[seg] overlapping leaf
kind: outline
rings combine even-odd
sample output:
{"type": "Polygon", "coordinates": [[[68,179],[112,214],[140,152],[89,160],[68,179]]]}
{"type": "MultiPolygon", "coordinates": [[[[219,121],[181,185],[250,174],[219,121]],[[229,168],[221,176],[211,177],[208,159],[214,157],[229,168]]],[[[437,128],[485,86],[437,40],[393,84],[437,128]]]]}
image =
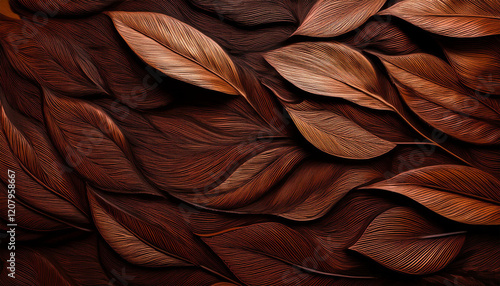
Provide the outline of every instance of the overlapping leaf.
{"type": "Polygon", "coordinates": [[[477,169],[469,167],[457,165],[438,165],[411,170],[384,181],[380,182],[362,188],[365,189],[379,189],[398,193],[418,202],[433,211],[449,219],[468,224],[489,225],[500,225],[500,195],[498,191],[500,187],[500,181],[492,175],[477,169]]]}
{"type": "Polygon", "coordinates": [[[338,0],[318,0],[309,12],[307,16],[294,34],[316,37],[333,37],[344,34],[357,28],[363,24],[368,18],[377,13],[386,1],[384,0],[365,0],[349,2],[338,0]]]}
{"type": "Polygon", "coordinates": [[[371,258],[385,266],[391,269],[408,274],[419,275],[432,273],[441,270],[455,258],[460,251],[465,239],[464,232],[444,232],[438,227],[432,224],[423,217],[410,209],[402,207],[397,207],[389,210],[380,215],[370,224],[361,237],[350,249],[358,252],[371,258]]]}
{"type": "Polygon", "coordinates": [[[467,38],[487,36],[500,34],[500,8],[497,0],[484,0],[473,2],[466,0],[406,0],[392,6],[388,9],[381,12],[382,15],[392,15],[403,19],[421,28],[436,34],[440,34],[445,36],[467,38]]]}

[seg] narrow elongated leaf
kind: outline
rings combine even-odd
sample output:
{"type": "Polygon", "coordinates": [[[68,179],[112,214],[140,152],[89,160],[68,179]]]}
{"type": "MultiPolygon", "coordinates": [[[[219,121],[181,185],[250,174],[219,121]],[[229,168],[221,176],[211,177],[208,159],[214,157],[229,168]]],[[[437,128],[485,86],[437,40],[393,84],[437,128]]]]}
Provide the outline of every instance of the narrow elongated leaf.
{"type": "Polygon", "coordinates": [[[460,83],[452,68],[443,61],[434,56],[426,54],[413,54],[401,56],[380,56],[409,107],[421,118],[434,127],[456,138],[467,142],[481,144],[493,144],[500,143],[500,128],[490,121],[500,121],[500,114],[472,96],[460,83]]]}
{"type": "Polygon", "coordinates": [[[318,0],[309,12],[307,16],[294,34],[315,37],[333,37],[344,34],[357,28],[363,24],[369,17],[376,14],[386,1],[384,0],[369,0],[353,1],[331,0],[318,0]]]}
{"type": "Polygon", "coordinates": [[[265,54],[266,60],[286,79],[298,87],[308,92],[325,96],[341,98],[348,100],[365,107],[383,110],[394,110],[382,97],[385,92],[371,63],[359,52],[343,44],[331,42],[327,43],[319,43],[308,42],[294,44],[265,54]]]}
{"type": "Polygon", "coordinates": [[[376,183],[362,188],[363,189],[379,189],[398,193],[418,202],[433,211],[445,217],[462,223],[484,225],[500,225],[500,194],[498,191],[500,187],[500,181],[491,175],[475,168],[457,165],[439,165],[416,169],[405,172],[387,180],[376,183]]]}
{"type": "Polygon", "coordinates": [[[372,134],[350,120],[336,113],[324,110],[315,110],[287,108],[293,121],[303,136],[312,144],[319,149],[324,152],[338,157],[352,159],[368,159],[377,157],[390,151],[397,145],[393,143],[380,138],[372,134]]]}
{"type": "Polygon", "coordinates": [[[69,98],[60,97],[48,90],[44,90],[44,108],[46,124],[53,142],[69,164],[88,180],[105,189],[122,192],[126,190],[129,192],[155,194],[157,193],[144,179],[133,163],[133,156],[127,141],[120,129],[108,115],[96,105],[80,100],[69,98]]]}
{"type": "Polygon", "coordinates": [[[151,267],[184,266],[188,266],[190,264],[179,259],[168,255],[157,250],[142,241],[118,222],[111,216],[96,202],[96,200],[91,195],[90,200],[92,204],[93,215],[96,226],[100,233],[109,245],[123,258],[133,264],[142,266],[151,267]]]}
{"type": "Polygon", "coordinates": [[[500,34],[500,7],[497,0],[484,0],[471,2],[467,0],[406,0],[392,6],[386,10],[381,12],[382,15],[392,15],[403,19],[421,28],[434,33],[446,36],[467,38],[478,37],[500,34]]]}
{"type": "Polygon", "coordinates": [[[408,274],[419,275],[427,274],[436,272],[442,269],[456,257],[465,241],[465,237],[464,232],[456,232],[446,233],[439,227],[434,225],[423,217],[409,208],[401,207],[395,207],[381,214],[371,223],[357,242],[349,248],[369,257],[388,268],[408,274]]]}

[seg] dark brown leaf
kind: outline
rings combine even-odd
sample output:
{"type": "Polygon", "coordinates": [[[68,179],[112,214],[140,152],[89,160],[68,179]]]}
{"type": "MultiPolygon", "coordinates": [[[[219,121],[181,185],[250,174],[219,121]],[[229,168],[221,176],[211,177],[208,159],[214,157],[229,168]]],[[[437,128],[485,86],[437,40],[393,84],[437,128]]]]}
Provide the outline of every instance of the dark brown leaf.
{"type": "Polygon", "coordinates": [[[444,268],[458,255],[465,240],[464,232],[452,232],[446,233],[439,227],[434,225],[425,218],[408,208],[402,207],[395,207],[381,214],[371,223],[357,242],[349,248],[373,259],[384,266],[396,271],[414,275],[422,275],[436,272],[444,268]]]}

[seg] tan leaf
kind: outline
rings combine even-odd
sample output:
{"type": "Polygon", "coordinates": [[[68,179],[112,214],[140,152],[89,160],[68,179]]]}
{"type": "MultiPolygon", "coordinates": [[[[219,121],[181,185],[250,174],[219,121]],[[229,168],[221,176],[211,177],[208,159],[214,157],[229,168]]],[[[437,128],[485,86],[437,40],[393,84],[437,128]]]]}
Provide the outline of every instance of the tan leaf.
{"type": "Polygon", "coordinates": [[[466,38],[479,37],[500,34],[500,7],[497,0],[484,0],[471,2],[467,0],[405,0],[381,12],[382,15],[392,15],[403,19],[427,31],[445,36],[466,38]]]}
{"type": "Polygon", "coordinates": [[[368,18],[377,13],[386,1],[384,0],[363,0],[353,1],[331,0],[318,0],[297,30],[293,35],[302,35],[314,37],[333,37],[344,34],[357,28],[363,24],[368,18]]]}
{"type": "Polygon", "coordinates": [[[298,87],[308,92],[325,96],[342,98],[365,107],[382,110],[394,110],[392,106],[383,99],[383,88],[371,63],[359,52],[343,44],[334,42],[326,43],[305,42],[295,44],[270,52],[265,55],[266,60],[286,79],[298,87]]]}
{"type": "Polygon", "coordinates": [[[396,144],[377,137],[350,120],[336,113],[324,110],[286,108],[295,124],[301,133],[309,142],[322,151],[338,157],[352,159],[370,159],[384,154],[396,147],[396,144]]]}

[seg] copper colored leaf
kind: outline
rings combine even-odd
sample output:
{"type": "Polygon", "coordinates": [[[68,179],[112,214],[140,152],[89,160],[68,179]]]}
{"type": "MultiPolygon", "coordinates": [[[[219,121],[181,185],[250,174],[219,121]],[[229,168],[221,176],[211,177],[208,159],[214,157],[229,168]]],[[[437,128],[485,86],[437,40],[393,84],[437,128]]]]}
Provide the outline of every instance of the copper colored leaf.
{"type": "Polygon", "coordinates": [[[155,13],[137,12],[110,12],[109,14],[121,36],[125,39],[128,44],[142,59],[155,68],[172,77],[195,85],[225,93],[235,95],[240,93],[240,80],[236,66],[224,50],[215,42],[195,29],[169,16],[155,13]]]}
{"type": "Polygon", "coordinates": [[[274,124],[274,117],[277,112],[271,99],[257,80],[254,75],[237,67],[227,53],[213,40],[194,28],[176,19],[163,14],[142,12],[108,12],[118,31],[132,49],[147,63],[160,71],[173,78],[208,89],[233,95],[242,95],[265,119],[274,124]]]}
{"type": "Polygon", "coordinates": [[[439,58],[428,54],[412,54],[401,56],[385,56],[379,55],[383,61],[389,73],[394,80],[402,96],[411,109],[422,119],[434,127],[456,138],[467,142],[479,144],[500,144],[500,126],[494,122],[500,122],[500,114],[493,109],[472,96],[469,91],[462,86],[452,68],[439,58]]]}
{"type": "MultiPolygon", "coordinates": [[[[463,39],[459,39],[447,38],[440,41],[452,67],[454,68],[462,82],[471,89],[480,91],[488,95],[496,94],[500,94],[500,51],[498,47],[500,44],[500,37],[483,37],[485,38],[463,39]]],[[[497,111],[500,112],[500,107],[497,111]]]]}
{"type": "Polygon", "coordinates": [[[500,34],[500,7],[497,0],[483,0],[479,1],[459,0],[406,0],[392,6],[388,9],[381,12],[382,15],[392,15],[403,19],[421,28],[436,34],[452,37],[471,38],[500,34]]]}
{"type": "Polygon", "coordinates": [[[425,167],[408,171],[386,180],[362,188],[365,189],[379,189],[397,193],[405,196],[423,205],[433,211],[449,219],[466,224],[489,225],[500,225],[500,217],[500,181],[488,173],[474,168],[457,165],[437,165],[435,166],[425,167]]]}
{"type": "Polygon", "coordinates": [[[307,16],[294,34],[315,37],[333,37],[344,34],[357,28],[363,24],[366,20],[379,11],[386,1],[384,0],[365,0],[353,1],[331,0],[318,0],[309,12],[307,16]]]}
{"type": "Polygon", "coordinates": [[[266,60],[286,79],[298,87],[308,92],[320,95],[345,99],[365,107],[382,110],[393,110],[392,106],[383,99],[384,90],[377,76],[377,72],[367,58],[357,51],[344,44],[331,42],[327,43],[306,42],[294,44],[265,54],[266,60]]]}
{"type": "Polygon", "coordinates": [[[354,159],[370,159],[384,154],[392,150],[397,145],[393,143],[380,138],[367,131],[352,121],[339,114],[325,110],[315,110],[287,108],[293,121],[303,136],[312,144],[320,150],[331,155],[343,158],[354,159]]]}
{"type": "Polygon", "coordinates": [[[85,101],[56,95],[51,90],[44,90],[44,106],[45,118],[49,133],[55,145],[64,156],[68,164],[88,180],[105,189],[121,192],[125,191],[135,193],[157,194],[155,190],[147,183],[133,163],[133,156],[129,148],[127,140],[122,132],[110,116],[97,106],[85,101]]]}
{"type": "Polygon", "coordinates": [[[436,272],[442,269],[454,259],[460,251],[465,239],[463,232],[453,232],[449,233],[443,232],[441,228],[433,224],[419,214],[408,208],[402,207],[395,207],[381,214],[371,223],[357,242],[349,248],[373,259],[379,263],[390,269],[408,274],[419,275],[427,274],[436,272]]]}

